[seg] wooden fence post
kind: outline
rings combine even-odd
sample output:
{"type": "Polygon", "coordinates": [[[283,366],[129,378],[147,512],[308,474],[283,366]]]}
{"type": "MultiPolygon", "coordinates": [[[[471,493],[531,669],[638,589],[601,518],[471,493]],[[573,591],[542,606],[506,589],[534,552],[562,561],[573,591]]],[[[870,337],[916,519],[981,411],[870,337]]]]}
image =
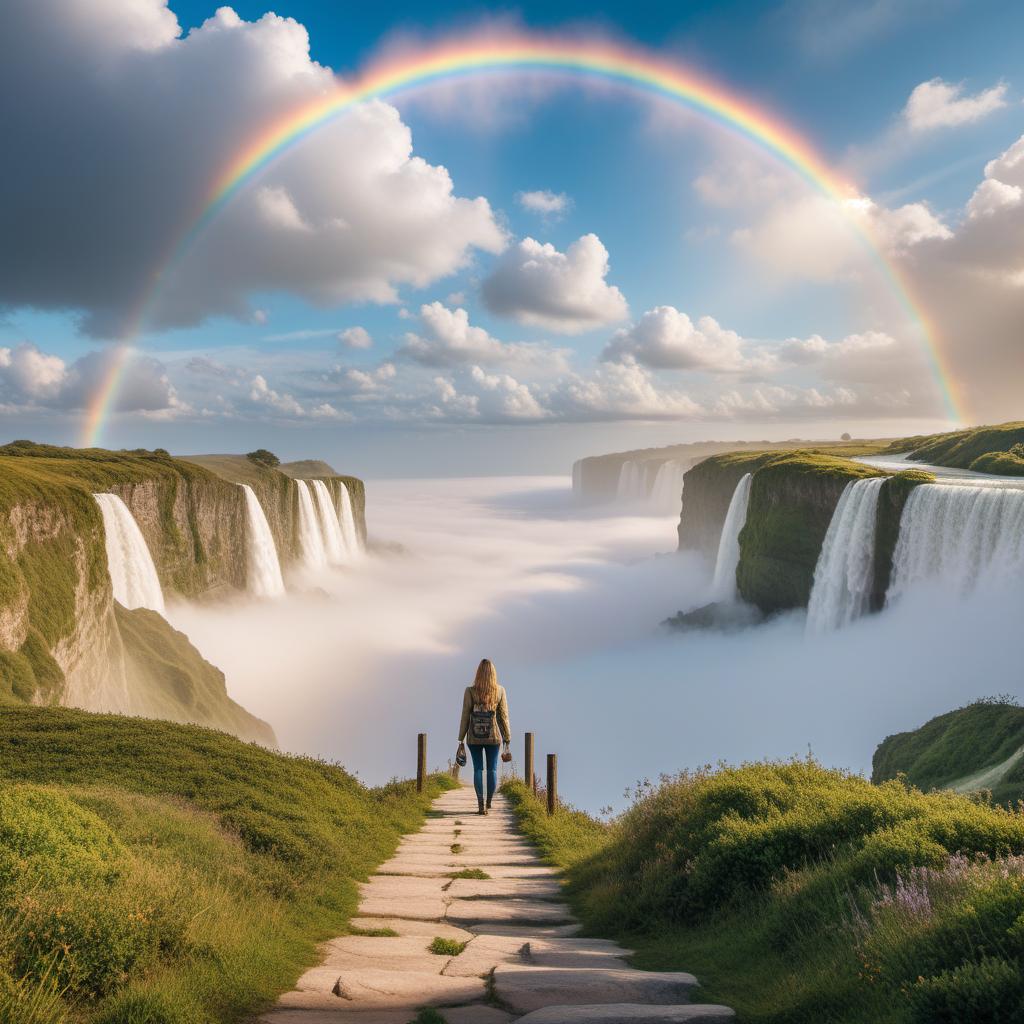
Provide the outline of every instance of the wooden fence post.
{"type": "Polygon", "coordinates": [[[535,790],[534,763],[534,734],[531,732],[525,732],[524,780],[526,787],[531,790],[535,790]]]}
{"type": "Polygon", "coordinates": [[[417,739],[417,763],[416,786],[417,792],[423,792],[426,777],[427,753],[427,734],[423,733],[419,733],[417,739]]]}
{"type": "Polygon", "coordinates": [[[547,754],[547,812],[550,816],[554,814],[558,806],[557,787],[557,754],[547,754]]]}

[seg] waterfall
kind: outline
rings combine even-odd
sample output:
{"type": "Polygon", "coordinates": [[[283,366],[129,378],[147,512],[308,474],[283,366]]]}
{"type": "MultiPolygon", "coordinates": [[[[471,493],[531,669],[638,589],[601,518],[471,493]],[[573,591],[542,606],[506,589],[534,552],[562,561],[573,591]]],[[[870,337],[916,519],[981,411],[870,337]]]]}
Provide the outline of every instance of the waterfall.
{"type": "Polygon", "coordinates": [[[356,557],[363,549],[363,544],[356,525],[350,495],[344,480],[339,480],[339,502],[340,506],[339,517],[342,532],[350,558],[356,557]]]}
{"type": "Polygon", "coordinates": [[[297,480],[298,494],[298,535],[300,552],[305,567],[313,569],[324,568],[327,564],[327,554],[320,522],[313,501],[312,493],[308,482],[304,480],[297,480]]]}
{"type": "Polygon", "coordinates": [[[127,609],[145,607],[163,614],[165,610],[163,594],[155,566],[144,538],[133,516],[120,497],[110,493],[96,493],[94,497],[100,508],[104,525],[106,553],[114,598],[127,609]]]}
{"type": "Polygon", "coordinates": [[[249,591],[257,597],[275,597],[283,595],[285,591],[280,565],[272,533],[257,497],[249,485],[241,484],[245,498],[247,517],[247,579],[249,591]]]}
{"type": "Polygon", "coordinates": [[[943,588],[969,593],[982,578],[1018,578],[1024,567],[1024,490],[1016,486],[981,485],[977,486],[943,483],[919,485],[913,489],[903,510],[893,562],[892,580],[887,596],[889,601],[917,584],[931,580],[941,580],[943,588]]]}
{"type": "Polygon", "coordinates": [[[675,460],[667,460],[658,468],[651,492],[650,503],[656,511],[678,516],[681,510],[681,496],[683,485],[684,466],[675,460]]]}
{"type": "Polygon", "coordinates": [[[827,632],[848,624],[866,612],[873,580],[875,538],[879,495],[885,476],[850,482],[844,489],[831,519],[816,566],[808,608],[807,629],[811,632],[827,632]]]}
{"type": "Polygon", "coordinates": [[[334,565],[342,564],[346,560],[347,546],[334,502],[326,485],[322,480],[309,481],[312,488],[319,517],[327,560],[334,565]]]}
{"type": "Polygon", "coordinates": [[[645,485],[643,467],[641,463],[635,460],[626,460],[621,466],[617,489],[617,498],[622,501],[632,501],[647,498],[647,491],[645,485]]]}
{"type": "Polygon", "coordinates": [[[752,478],[752,474],[748,473],[742,476],[736,487],[731,500],[721,534],[713,582],[713,592],[716,601],[735,601],[737,597],[736,574],[740,558],[739,534],[745,525],[752,478]]]}
{"type": "Polygon", "coordinates": [[[572,464],[572,492],[574,497],[578,499],[582,497],[582,467],[579,459],[572,464]]]}

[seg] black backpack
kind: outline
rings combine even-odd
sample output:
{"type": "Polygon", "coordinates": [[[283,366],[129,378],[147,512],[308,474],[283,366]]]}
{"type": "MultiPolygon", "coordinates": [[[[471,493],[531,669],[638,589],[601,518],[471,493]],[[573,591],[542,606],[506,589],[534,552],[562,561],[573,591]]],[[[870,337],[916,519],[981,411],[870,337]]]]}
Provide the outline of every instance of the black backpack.
{"type": "Polygon", "coordinates": [[[473,739],[482,740],[491,740],[495,733],[496,721],[496,710],[479,710],[479,705],[474,704],[470,719],[470,735],[473,739]]]}

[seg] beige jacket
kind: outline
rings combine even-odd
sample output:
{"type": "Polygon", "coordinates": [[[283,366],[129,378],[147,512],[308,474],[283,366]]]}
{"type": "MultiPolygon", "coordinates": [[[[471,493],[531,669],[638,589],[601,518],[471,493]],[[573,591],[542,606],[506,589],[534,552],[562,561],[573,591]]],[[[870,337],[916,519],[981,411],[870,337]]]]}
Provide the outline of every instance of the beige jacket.
{"type": "Polygon", "coordinates": [[[499,687],[499,698],[496,708],[495,727],[490,738],[477,738],[467,737],[469,730],[471,713],[474,705],[473,688],[468,686],[465,691],[459,733],[459,742],[465,741],[472,745],[496,744],[503,740],[510,743],[511,736],[507,698],[504,687],[499,687]]]}

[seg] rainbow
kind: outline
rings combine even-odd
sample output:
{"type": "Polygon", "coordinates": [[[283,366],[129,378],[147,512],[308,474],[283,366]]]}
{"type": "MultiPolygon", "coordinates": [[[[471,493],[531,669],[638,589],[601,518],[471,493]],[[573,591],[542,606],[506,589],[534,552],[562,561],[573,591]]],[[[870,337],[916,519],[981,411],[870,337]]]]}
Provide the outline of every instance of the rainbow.
{"type": "MultiPolygon", "coordinates": [[[[803,178],[814,189],[850,211],[862,202],[856,188],[833,171],[800,134],[776,117],[698,73],[642,50],[606,41],[553,39],[523,34],[513,37],[448,41],[372,65],[366,72],[266,125],[217,175],[200,205],[177,238],[122,338],[122,350],[88,410],[84,441],[94,445],[116,398],[131,343],[140,331],[168,270],[183,259],[198,236],[236,196],[273,162],[319,128],[361,102],[376,98],[396,98],[437,84],[497,72],[529,74],[546,73],[610,83],[686,106],[752,142],[803,178]]],[[[851,214],[850,221],[879,264],[891,290],[908,317],[917,325],[950,420],[964,420],[953,377],[944,361],[936,331],[897,268],[884,256],[877,243],[851,214]]]]}

